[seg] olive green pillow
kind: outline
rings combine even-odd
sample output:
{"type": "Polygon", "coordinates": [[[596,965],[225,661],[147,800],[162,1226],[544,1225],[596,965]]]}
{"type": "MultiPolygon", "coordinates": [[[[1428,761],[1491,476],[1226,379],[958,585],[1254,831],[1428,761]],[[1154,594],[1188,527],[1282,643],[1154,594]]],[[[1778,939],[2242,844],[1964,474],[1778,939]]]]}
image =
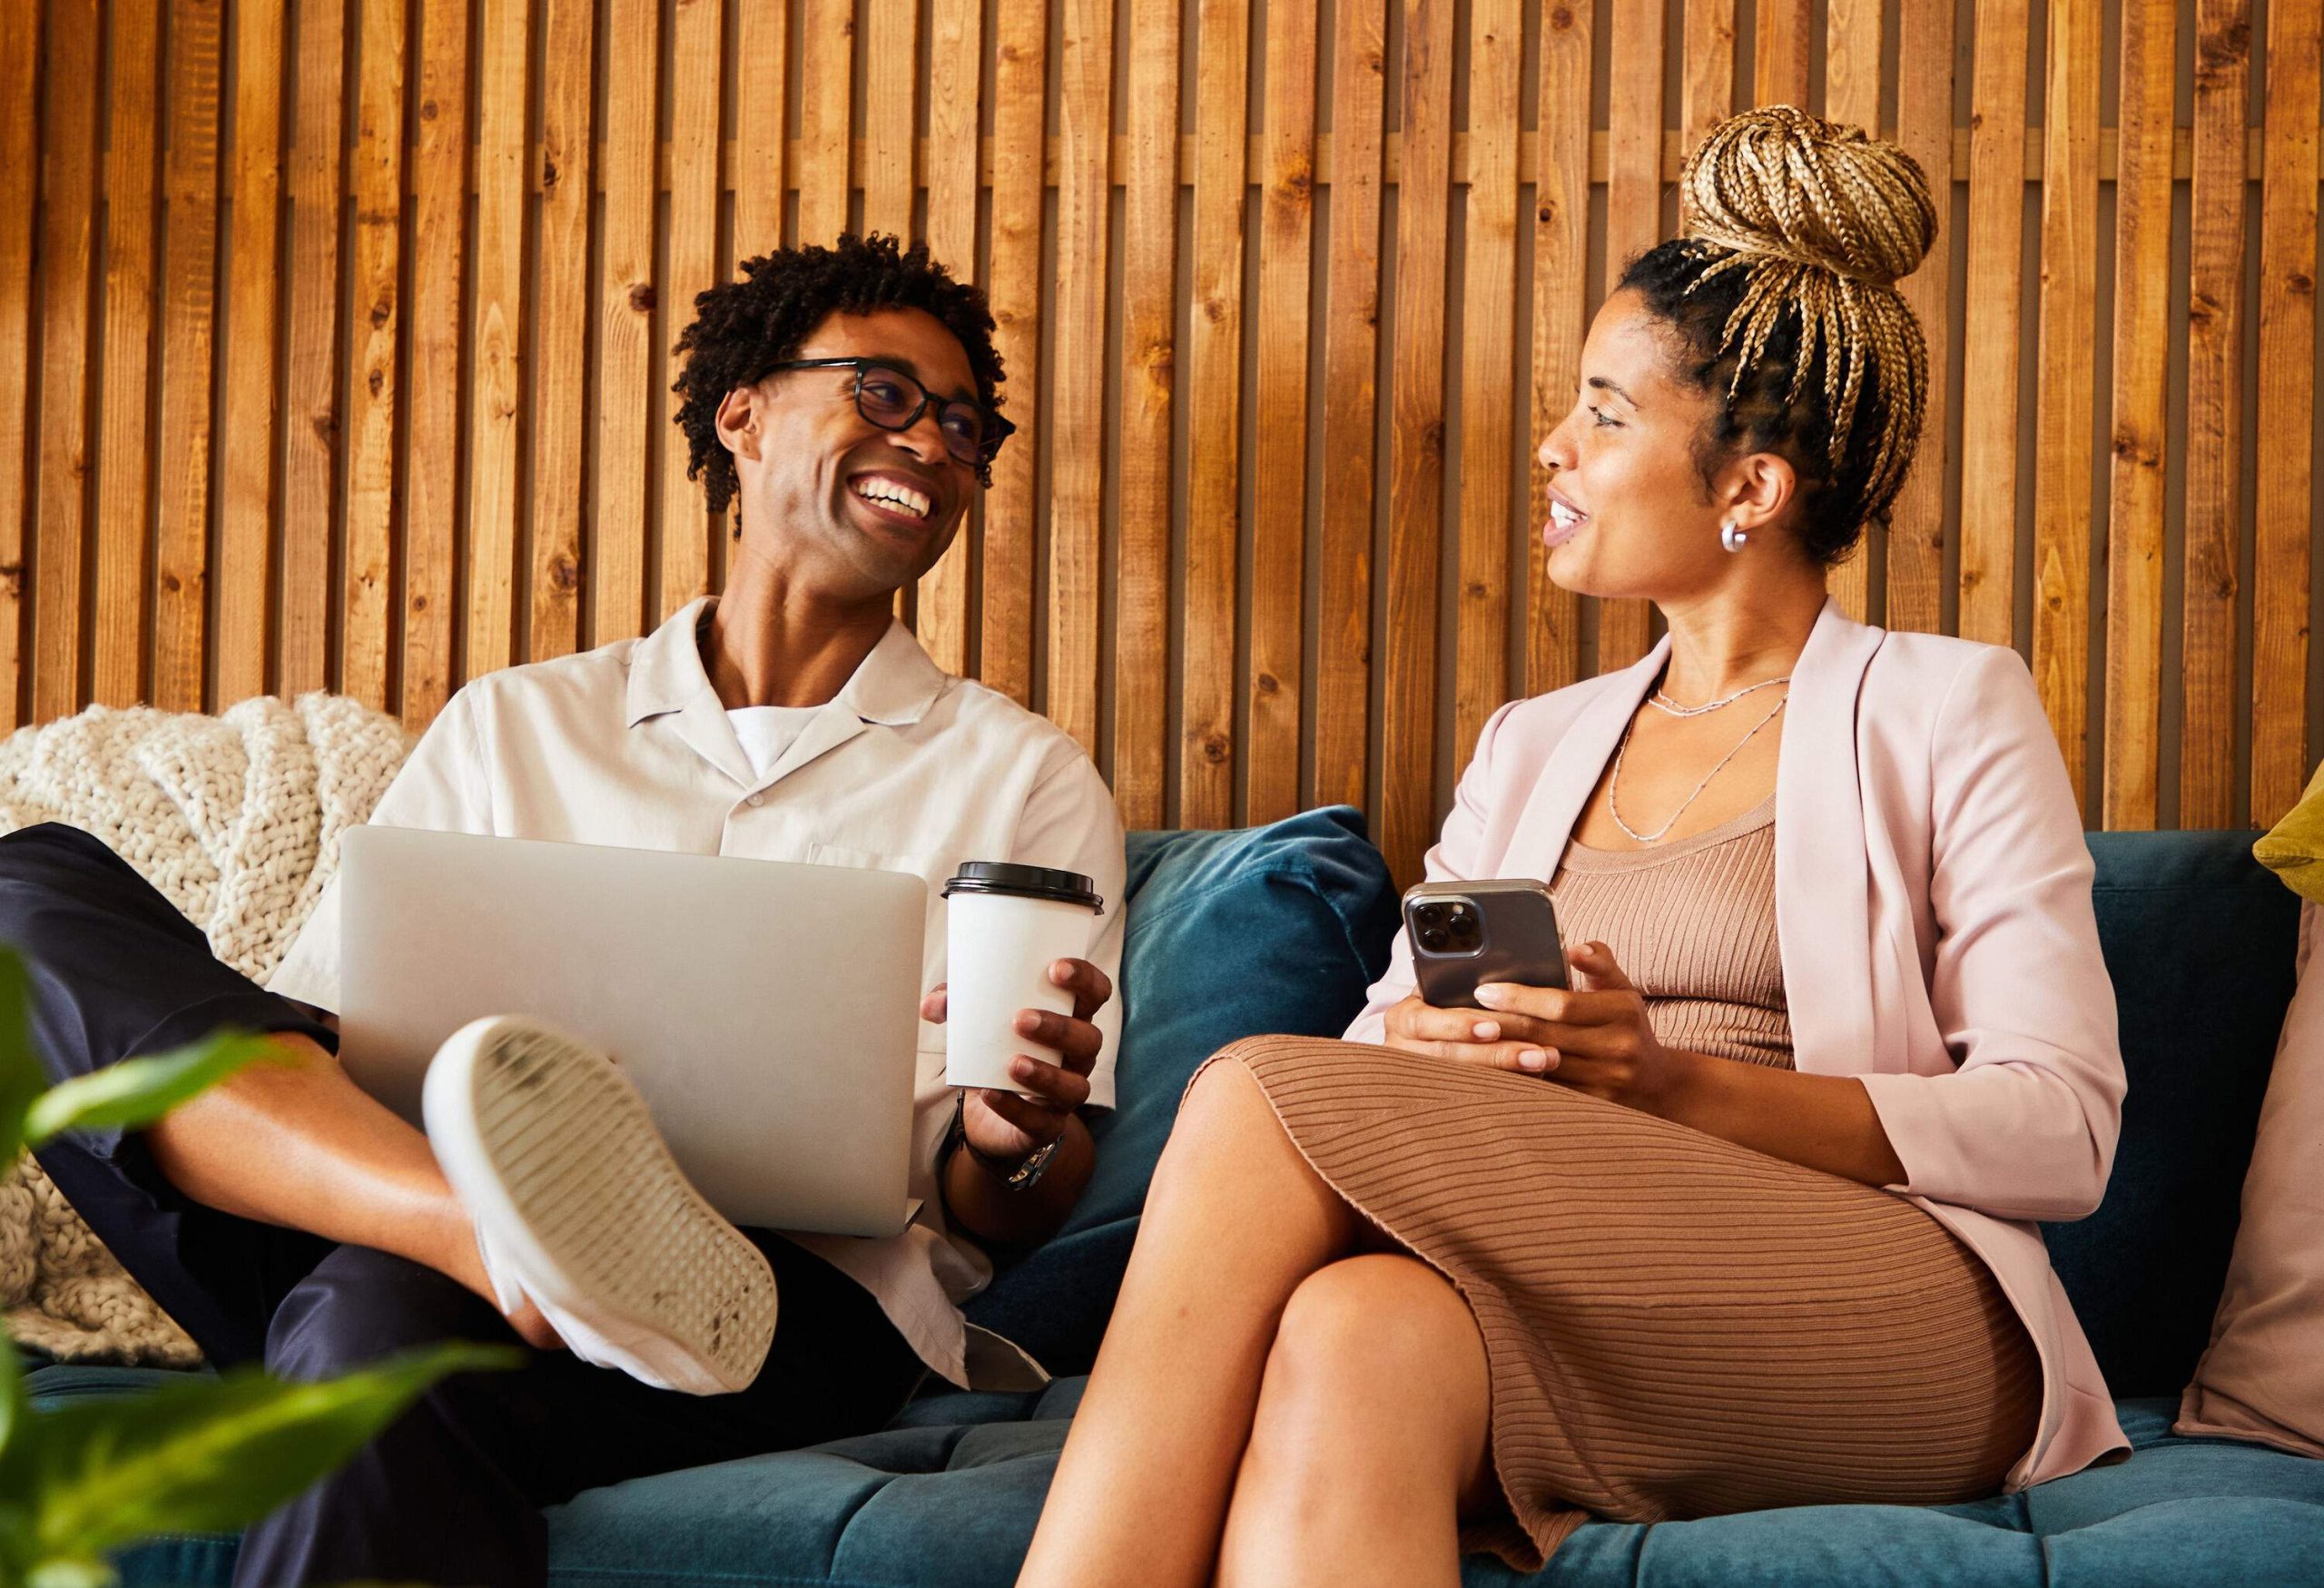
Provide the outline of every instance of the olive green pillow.
{"type": "Polygon", "coordinates": [[[2305,791],[2299,804],[2255,843],[2253,853],[2260,862],[2279,874],[2288,886],[2306,898],[2324,904],[2324,765],[2320,765],[2305,791]]]}

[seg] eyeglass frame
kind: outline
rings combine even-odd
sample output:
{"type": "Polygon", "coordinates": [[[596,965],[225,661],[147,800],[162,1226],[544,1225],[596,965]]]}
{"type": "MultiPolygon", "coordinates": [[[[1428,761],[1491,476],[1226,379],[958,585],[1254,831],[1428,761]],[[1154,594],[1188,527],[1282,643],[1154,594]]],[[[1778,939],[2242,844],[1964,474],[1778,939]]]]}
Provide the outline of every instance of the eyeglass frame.
{"type": "Polygon", "coordinates": [[[956,459],[981,471],[988,470],[1002,444],[1018,428],[1003,415],[975,399],[938,398],[916,375],[890,360],[873,356],[784,360],[766,368],[756,379],[763,380],[772,374],[817,369],[852,369],[857,376],[851,394],[861,418],[876,427],[897,434],[908,431],[935,405],[940,432],[943,432],[943,414],[954,407],[968,407],[976,413],[989,438],[980,448],[978,459],[960,459],[947,443],[947,451],[956,459]],[[921,392],[921,399],[901,424],[888,425],[863,411],[862,388],[864,376],[872,369],[881,370],[910,382],[921,392]]]}

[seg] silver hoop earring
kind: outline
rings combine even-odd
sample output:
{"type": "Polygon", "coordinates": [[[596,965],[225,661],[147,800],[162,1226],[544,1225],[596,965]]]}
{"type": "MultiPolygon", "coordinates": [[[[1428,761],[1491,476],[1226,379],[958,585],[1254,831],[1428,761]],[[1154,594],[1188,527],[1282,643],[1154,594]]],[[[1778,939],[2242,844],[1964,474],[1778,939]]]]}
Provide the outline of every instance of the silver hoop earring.
{"type": "Polygon", "coordinates": [[[1749,539],[1748,533],[1731,521],[1723,524],[1720,530],[1720,542],[1724,549],[1730,554],[1740,553],[1748,544],[1749,539]]]}

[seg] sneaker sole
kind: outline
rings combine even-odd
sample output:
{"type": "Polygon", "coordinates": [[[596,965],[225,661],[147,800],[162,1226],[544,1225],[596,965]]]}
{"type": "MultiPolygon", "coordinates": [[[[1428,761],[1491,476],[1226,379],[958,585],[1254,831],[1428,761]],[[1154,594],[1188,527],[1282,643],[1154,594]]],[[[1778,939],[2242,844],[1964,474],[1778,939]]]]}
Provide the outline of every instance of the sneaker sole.
{"type": "Polygon", "coordinates": [[[671,1157],[635,1086],[602,1053],[537,1022],[503,1018],[476,1021],[449,1039],[429,1067],[423,1088],[423,1111],[431,1145],[456,1193],[521,1267],[527,1288],[545,1309],[568,1313],[674,1386],[698,1393],[740,1390],[754,1380],[773,1341],[776,1312],[775,1281],[766,1258],[700,1196],[671,1157]]]}

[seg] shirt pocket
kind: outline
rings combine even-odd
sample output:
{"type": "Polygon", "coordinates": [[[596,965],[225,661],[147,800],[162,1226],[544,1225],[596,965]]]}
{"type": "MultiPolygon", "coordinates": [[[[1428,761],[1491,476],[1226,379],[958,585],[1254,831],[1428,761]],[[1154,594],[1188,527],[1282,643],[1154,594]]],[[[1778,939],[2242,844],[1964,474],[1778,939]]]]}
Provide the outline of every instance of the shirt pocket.
{"type": "MultiPolygon", "coordinates": [[[[801,858],[807,863],[885,871],[919,876],[927,888],[921,989],[923,993],[946,977],[946,912],[942,895],[943,884],[957,871],[958,856],[932,852],[887,852],[822,843],[809,843],[801,858]]],[[[930,1070],[930,1056],[934,1056],[934,1068],[940,1070],[946,1045],[943,1025],[920,1021],[917,1046],[923,1073],[930,1070]]]]}

